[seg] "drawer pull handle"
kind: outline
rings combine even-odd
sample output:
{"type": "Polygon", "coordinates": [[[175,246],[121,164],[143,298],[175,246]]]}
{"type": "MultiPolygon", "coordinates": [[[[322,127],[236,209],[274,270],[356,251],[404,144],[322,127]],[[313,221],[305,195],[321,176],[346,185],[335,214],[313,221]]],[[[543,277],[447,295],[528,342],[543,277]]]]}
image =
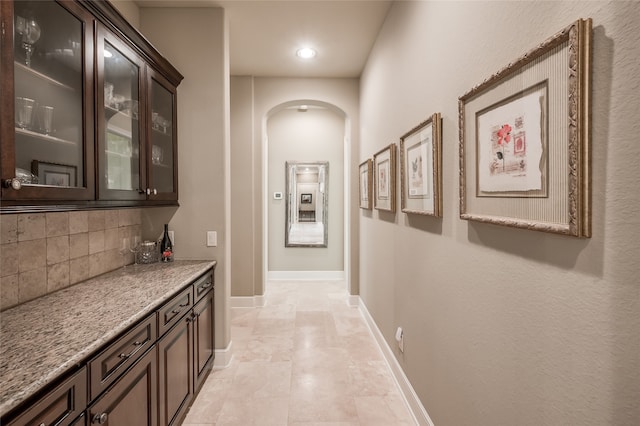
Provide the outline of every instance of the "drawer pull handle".
{"type": "Polygon", "coordinates": [[[108,418],[108,414],[106,413],[100,413],[102,414],[97,414],[93,417],[92,422],[92,423],[103,424],[107,422],[108,418]]]}
{"type": "Polygon", "coordinates": [[[182,311],[180,310],[172,310],[171,313],[174,314],[178,314],[182,311]]]}
{"type": "Polygon", "coordinates": [[[132,344],[135,346],[139,346],[143,344],[143,343],[139,341],[136,341],[132,344]]]}
{"type": "Polygon", "coordinates": [[[183,304],[178,305],[181,307],[186,307],[190,305],[189,302],[187,302],[183,304]]]}
{"type": "Polygon", "coordinates": [[[119,356],[119,358],[124,359],[126,359],[130,357],[130,354],[126,354],[122,353],[119,356]]]}

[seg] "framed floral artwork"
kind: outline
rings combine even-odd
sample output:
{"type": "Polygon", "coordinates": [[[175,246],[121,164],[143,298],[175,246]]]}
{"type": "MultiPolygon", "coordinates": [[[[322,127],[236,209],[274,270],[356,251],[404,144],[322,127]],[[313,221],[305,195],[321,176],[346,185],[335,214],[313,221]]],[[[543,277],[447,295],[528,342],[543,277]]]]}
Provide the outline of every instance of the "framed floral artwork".
{"type": "Polygon", "coordinates": [[[401,137],[400,144],[401,190],[401,208],[404,213],[427,215],[438,217],[442,217],[441,144],[442,146],[441,118],[440,113],[436,113],[401,137]]]}
{"type": "Polygon", "coordinates": [[[375,154],[373,163],[374,173],[374,190],[375,194],[374,201],[374,207],[379,210],[395,212],[396,208],[396,196],[395,187],[396,183],[395,179],[396,173],[396,144],[391,144],[375,154]]]}
{"type": "Polygon", "coordinates": [[[360,164],[359,169],[359,204],[360,208],[368,210],[372,209],[373,200],[372,193],[372,186],[373,165],[371,159],[367,159],[366,161],[360,164]]]}
{"type": "Polygon", "coordinates": [[[461,219],[581,237],[591,237],[590,137],[591,19],[580,19],[548,39],[538,46],[459,97],[460,215],[461,219]]]}

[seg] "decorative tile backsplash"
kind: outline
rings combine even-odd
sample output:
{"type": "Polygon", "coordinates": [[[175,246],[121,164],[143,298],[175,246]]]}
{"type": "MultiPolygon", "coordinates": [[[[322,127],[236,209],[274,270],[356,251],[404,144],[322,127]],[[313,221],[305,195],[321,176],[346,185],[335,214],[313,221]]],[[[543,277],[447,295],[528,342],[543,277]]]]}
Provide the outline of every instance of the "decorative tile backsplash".
{"type": "Polygon", "coordinates": [[[141,237],[141,209],[121,209],[113,210],[79,211],[70,212],[0,215],[0,311],[134,262],[134,256],[127,248],[123,255],[121,251],[125,240],[136,236],[141,237]]]}

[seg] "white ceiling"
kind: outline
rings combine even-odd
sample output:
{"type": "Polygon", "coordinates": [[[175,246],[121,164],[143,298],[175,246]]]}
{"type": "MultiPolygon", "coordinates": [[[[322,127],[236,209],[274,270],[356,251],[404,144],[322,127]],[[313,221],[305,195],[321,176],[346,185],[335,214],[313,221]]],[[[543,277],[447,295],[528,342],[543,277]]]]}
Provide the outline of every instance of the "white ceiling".
{"type": "Polygon", "coordinates": [[[139,7],[224,7],[229,23],[230,75],[245,75],[279,77],[359,77],[364,67],[366,60],[393,0],[181,0],[135,0],[139,7]],[[318,51],[317,57],[312,60],[302,60],[295,56],[296,49],[308,45],[318,51]]]}

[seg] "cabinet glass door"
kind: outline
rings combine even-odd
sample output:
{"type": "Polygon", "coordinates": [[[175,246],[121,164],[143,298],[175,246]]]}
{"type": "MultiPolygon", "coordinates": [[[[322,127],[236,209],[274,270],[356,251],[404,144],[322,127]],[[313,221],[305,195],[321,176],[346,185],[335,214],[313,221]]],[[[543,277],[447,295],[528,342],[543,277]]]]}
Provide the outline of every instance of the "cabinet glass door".
{"type": "Polygon", "coordinates": [[[151,110],[151,124],[149,153],[150,157],[149,166],[149,177],[151,192],[150,198],[162,200],[177,200],[176,149],[176,98],[175,89],[159,75],[149,71],[150,100],[151,110]]]}
{"type": "Polygon", "coordinates": [[[99,170],[99,199],[145,199],[144,186],[144,169],[141,164],[145,153],[140,142],[144,140],[141,116],[140,94],[142,89],[142,74],[144,70],[141,60],[125,45],[114,36],[102,28],[99,34],[99,45],[102,51],[98,53],[99,74],[97,85],[101,88],[98,92],[99,110],[98,130],[99,134],[99,151],[101,155],[99,170]]]}
{"type": "Polygon", "coordinates": [[[3,132],[2,155],[3,179],[16,178],[22,185],[21,190],[10,190],[3,188],[3,198],[14,199],[92,199],[94,194],[93,183],[93,130],[91,126],[93,111],[92,80],[93,68],[92,62],[93,42],[91,17],[75,4],[38,1],[15,1],[2,4],[3,22],[7,14],[8,3],[13,3],[13,46],[3,43],[3,48],[13,47],[13,63],[9,66],[3,58],[3,71],[13,75],[13,87],[8,87],[9,75],[3,77],[4,93],[12,95],[14,110],[14,131],[6,138],[3,132]]]}

